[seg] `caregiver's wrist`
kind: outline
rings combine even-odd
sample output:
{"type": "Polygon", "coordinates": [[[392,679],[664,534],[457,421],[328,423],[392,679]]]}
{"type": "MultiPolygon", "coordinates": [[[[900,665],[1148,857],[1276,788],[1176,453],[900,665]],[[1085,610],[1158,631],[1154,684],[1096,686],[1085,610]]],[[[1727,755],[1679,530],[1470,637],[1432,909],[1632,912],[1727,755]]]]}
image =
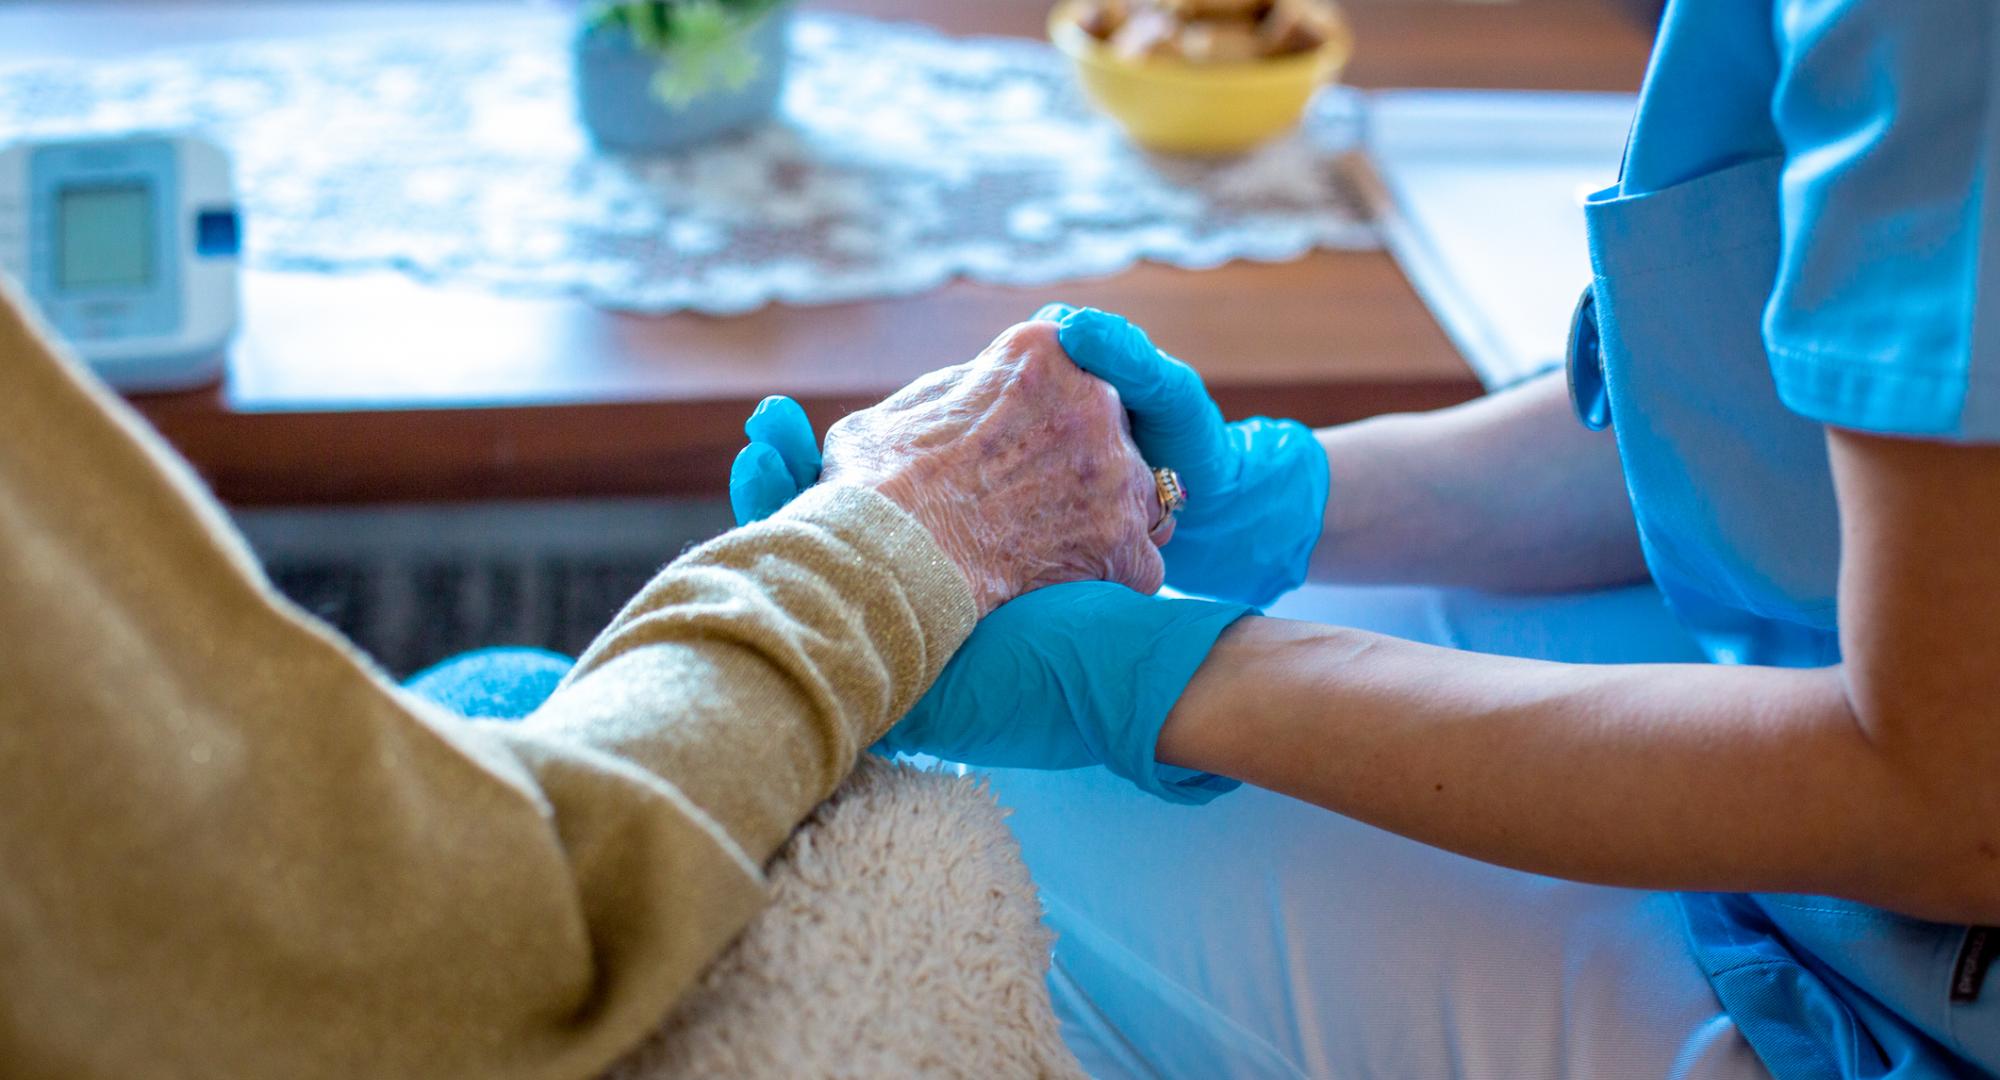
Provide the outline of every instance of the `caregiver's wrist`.
{"type": "Polygon", "coordinates": [[[1315,443],[1320,447],[1327,470],[1327,493],[1319,508],[1318,535],[1308,560],[1308,581],[1330,584],[1376,584],[1408,580],[1405,568],[1412,549],[1405,536],[1411,510],[1406,477],[1399,470],[1415,449],[1406,439],[1416,414],[1385,414],[1315,431],[1315,443]]]}
{"type": "Polygon", "coordinates": [[[1342,524],[1336,511],[1335,484],[1336,447],[1339,441],[1339,427],[1313,428],[1313,442],[1324,464],[1326,483],[1325,494],[1315,509],[1317,515],[1307,519],[1307,525],[1317,531],[1307,558],[1306,581],[1317,580],[1331,573],[1337,562],[1336,552],[1339,546],[1338,530],[1342,524]]]}
{"type": "Polygon", "coordinates": [[[1156,741],[1155,758],[1161,764],[1225,775],[1235,775],[1227,765],[1234,759],[1234,744],[1240,736],[1231,723],[1252,703],[1238,700],[1243,691],[1252,689],[1241,679],[1247,668],[1246,660],[1270,645],[1274,620],[1252,614],[1236,621],[1218,637],[1215,644],[1169,713],[1156,741]]]}
{"type": "Polygon", "coordinates": [[[1313,750],[1314,734],[1286,729],[1304,699],[1313,695],[1308,685],[1345,647],[1340,639],[1356,634],[1347,628],[1253,615],[1239,620],[1222,634],[1169,714],[1156,743],[1156,758],[1160,763],[1258,782],[1261,757],[1303,737],[1313,750]]]}

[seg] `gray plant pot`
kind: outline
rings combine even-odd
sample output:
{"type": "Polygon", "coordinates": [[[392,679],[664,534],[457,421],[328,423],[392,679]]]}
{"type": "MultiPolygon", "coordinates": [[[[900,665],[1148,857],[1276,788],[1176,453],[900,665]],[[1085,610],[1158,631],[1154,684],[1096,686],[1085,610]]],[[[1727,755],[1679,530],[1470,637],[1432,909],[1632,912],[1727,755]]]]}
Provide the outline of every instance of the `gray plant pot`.
{"type": "Polygon", "coordinates": [[[788,38],[790,6],[776,8],[748,32],[747,44],[761,59],[755,76],[742,88],[715,87],[680,106],[664,102],[652,92],[653,79],[664,62],[660,56],[637,49],[623,29],[579,30],[572,44],[572,62],[579,120],[596,144],[604,149],[632,152],[658,152],[685,147],[758,124],[773,114],[784,82],[789,57],[788,38]]]}

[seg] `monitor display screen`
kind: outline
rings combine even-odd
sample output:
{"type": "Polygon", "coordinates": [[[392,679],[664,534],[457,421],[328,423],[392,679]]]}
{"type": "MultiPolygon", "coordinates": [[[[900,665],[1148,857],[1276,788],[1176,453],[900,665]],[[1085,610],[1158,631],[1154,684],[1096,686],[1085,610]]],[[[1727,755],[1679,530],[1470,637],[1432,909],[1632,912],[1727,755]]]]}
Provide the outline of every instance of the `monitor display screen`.
{"type": "Polygon", "coordinates": [[[57,199],[57,284],[65,290],[146,286],[153,279],[154,217],[150,187],[142,182],[73,187],[63,190],[57,199]]]}

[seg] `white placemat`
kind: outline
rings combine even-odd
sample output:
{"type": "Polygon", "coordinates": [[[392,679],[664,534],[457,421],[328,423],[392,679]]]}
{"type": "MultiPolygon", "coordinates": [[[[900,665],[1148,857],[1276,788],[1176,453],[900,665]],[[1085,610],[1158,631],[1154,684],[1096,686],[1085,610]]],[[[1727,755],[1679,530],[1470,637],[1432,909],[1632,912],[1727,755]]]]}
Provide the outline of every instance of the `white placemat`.
{"type": "Polygon", "coordinates": [[[592,153],[572,116],[565,24],[553,20],[428,33],[257,43],[160,54],[99,65],[41,62],[0,67],[0,137],[155,128],[202,129],[234,149],[248,225],[246,260],[252,267],[337,273],[391,268],[430,282],[475,284],[528,294],[577,296],[619,310],[736,313],[776,301],[809,305],[917,293],[957,276],[1022,286],[1113,273],[1143,258],[1196,269],[1239,259],[1288,260],[1315,248],[1373,248],[1376,235],[1337,163],[1357,138],[1353,95],[1323,91],[1299,131],[1242,158],[1213,162],[1156,157],[1134,149],[1081,96],[1065,60],[1045,45],[1018,39],[955,39],[912,25],[806,12],[793,23],[793,69],[778,123],[677,156],[628,159],[592,153]]]}

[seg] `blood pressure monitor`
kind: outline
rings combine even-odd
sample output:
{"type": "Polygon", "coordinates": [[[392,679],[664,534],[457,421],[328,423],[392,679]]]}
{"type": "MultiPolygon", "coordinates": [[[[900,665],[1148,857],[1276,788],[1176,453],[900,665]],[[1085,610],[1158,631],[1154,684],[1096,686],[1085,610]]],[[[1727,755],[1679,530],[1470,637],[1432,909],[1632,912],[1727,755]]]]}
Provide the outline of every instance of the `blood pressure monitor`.
{"type": "Polygon", "coordinates": [[[0,270],[18,280],[47,323],[110,384],[125,390],[181,389],[213,381],[222,371],[224,349],[238,322],[237,274],[241,231],[227,155],[211,142],[185,135],[139,135],[108,138],[16,143],[0,149],[0,270]]]}

